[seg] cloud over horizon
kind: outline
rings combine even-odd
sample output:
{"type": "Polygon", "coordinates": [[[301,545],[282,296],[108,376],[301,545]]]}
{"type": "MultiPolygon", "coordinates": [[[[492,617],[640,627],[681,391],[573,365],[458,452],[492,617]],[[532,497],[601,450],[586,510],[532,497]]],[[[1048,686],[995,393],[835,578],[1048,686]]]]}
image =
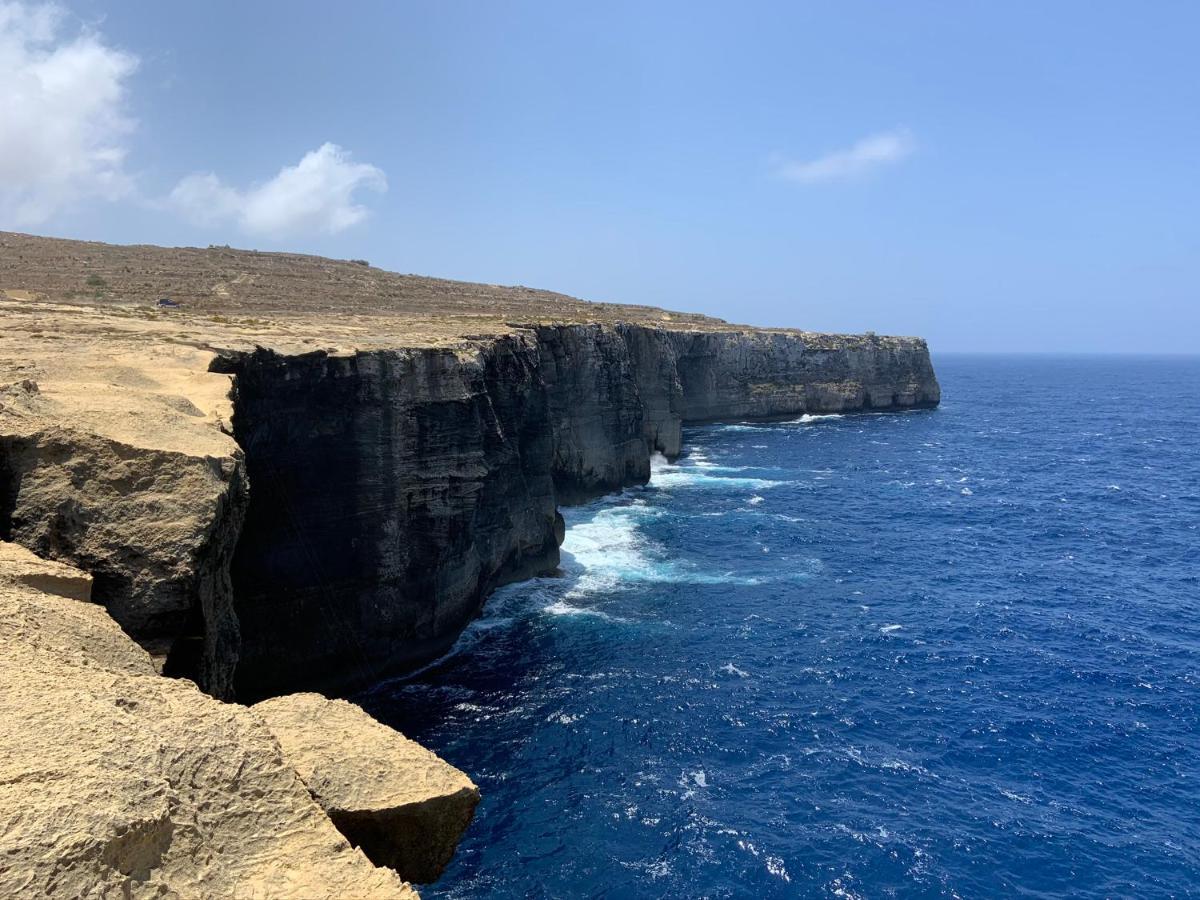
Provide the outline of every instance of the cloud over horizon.
{"type": "Polygon", "coordinates": [[[127,150],[126,142],[136,123],[126,110],[127,82],[139,64],[137,57],[106,45],[99,35],[86,30],[74,37],[63,36],[67,15],[57,6],[0,1],[0,226],[38,225],[83,199],[97,197],[112,200],[128,194],[133,184],[123,168],[127,150]]]}
{"type": "Polygon", "coordinates": [[[328,142],[309,152],[295,166],[285,166],[270,180],[245,190],[228,186],[214,173],[197,173],[184,177],[171,192],[168,204],[195,225],[210,227],[231,223],[247,234],[269,237],[293,236],[307,234],[336,234],[364,220],[370,211],[355,201],[356,192],[367,190],[383,193],[388,189],[384,171],[370,164],[352,162],[349,153],[339,146],[328,142]]]}
{"type": "Polygon", "coordinates": [[[779,162],[776,170],[779,177],[791,181],[808,184],[844,180],[863,175],[877,169],[898,163],[912,155],[916,148],[915,140],[908,128],[898,128],[867,136],[849,147],[806,161],[786,160],[779,162]]]}

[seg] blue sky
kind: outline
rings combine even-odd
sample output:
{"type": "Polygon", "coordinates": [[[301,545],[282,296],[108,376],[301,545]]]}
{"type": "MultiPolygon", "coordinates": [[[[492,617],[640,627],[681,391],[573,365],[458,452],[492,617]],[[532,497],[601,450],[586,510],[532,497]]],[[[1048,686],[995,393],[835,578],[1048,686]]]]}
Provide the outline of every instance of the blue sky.
{"type": "Polygon", "coordinates": [[[55,9],[0,1],[0,228],[116,242],[241,246],[360,258],[402,272],[550,288],[592,299],[656,304],[756,324],[924,335],[936,350],[1198,352],[1200,302],[1200,5],[1190,2],[552,3],[448,2],[374,4],[70,2],[55,9]]]}

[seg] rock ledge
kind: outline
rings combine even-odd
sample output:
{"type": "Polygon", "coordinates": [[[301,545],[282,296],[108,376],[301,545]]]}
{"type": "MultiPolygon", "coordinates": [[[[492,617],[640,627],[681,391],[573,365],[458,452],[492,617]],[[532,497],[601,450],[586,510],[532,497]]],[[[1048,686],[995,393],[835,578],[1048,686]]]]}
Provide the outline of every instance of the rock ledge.
{"type": "Polygon", "coordinates": [[[411,881],[422,883],[434,882],[448,864],[480,798],[478,789],[467,776],[426,749],[373,719],[357,706],[342,700],[329,700],[317,694],[303,693],[267,700],[252,706],[278,740],[286,759],[344,835],[376,864],[389,866],[411,881]]]}

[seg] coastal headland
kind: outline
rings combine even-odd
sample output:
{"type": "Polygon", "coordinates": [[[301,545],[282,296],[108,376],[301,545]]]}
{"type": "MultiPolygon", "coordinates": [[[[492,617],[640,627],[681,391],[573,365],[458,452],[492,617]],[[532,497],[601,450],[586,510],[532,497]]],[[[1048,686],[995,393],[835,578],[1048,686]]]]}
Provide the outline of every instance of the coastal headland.
{"type": "Polygon", "coordinates": [[[6,721],[20,726],[0,770],[6,821],[0,891],[76,895],[88,883],[116,891],[249,896],[404,896],[443,868],[479,797],[469,778],[347,705],[296,691],[341,696],[444,654],[499,584],[555,571],[564,528],[557,508],[648,481],[652,455],[678,456],[684,423],[926,408],[939,403],[939,387],[923,339],[756,328],[658,308],[587,302],[551,292],[393,274],[357,261],[236,250],[118,246],[0,233],[0,542],[0,593],[5,615],[6,721]],[[370,748],[359,760],[323,749],[321,735],[370,748]]]}

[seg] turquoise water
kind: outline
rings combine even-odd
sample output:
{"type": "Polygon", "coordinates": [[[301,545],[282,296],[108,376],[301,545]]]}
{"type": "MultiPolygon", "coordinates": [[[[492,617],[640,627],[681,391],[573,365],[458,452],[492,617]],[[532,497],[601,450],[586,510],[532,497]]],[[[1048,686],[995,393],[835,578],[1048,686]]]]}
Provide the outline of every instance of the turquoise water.
{"type": "Polygon", "coordinates": [[[473,774],[485,797],[457,858],[427,897],[576,897],[1185,896],[1200,892],[1200,434],[1200,360],[937,358],[946,402],[936,411],[688,428],[685,457],[673,466],[658,464],[651,485],[569,511],[562,577],[509,586],[495,596],[449,657],[414,677],[384,684],[360,699],[371,711],[473,774]]]}

